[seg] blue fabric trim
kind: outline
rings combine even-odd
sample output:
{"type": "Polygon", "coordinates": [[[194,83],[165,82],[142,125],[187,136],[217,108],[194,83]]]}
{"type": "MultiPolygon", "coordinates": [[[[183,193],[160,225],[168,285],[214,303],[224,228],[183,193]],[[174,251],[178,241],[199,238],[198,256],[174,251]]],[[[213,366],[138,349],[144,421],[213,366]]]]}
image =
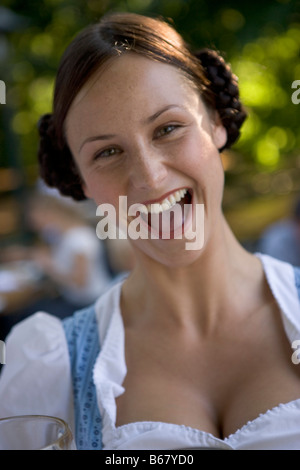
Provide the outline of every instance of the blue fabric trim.
{"type": "Polygon", "coordinates": [[[295,278],[295,282],[298,293],[299,301],[300,299],[300,267],[293,267],[294,269],[295,278]]]}
{"type": "Polygon", "coordinates": [[[100,351],[97,320],[96,319],[94,306],[73,313],[74,315],[63,320],[63,325],[65,332],[69,350],[72,377],[73,381],[75,424],[75,437],[76,445],[78,450],[98,450],[102,448],[101,418],[97,403],[96,390],[93,380],[93,370],[95,362],[100,351]]]}

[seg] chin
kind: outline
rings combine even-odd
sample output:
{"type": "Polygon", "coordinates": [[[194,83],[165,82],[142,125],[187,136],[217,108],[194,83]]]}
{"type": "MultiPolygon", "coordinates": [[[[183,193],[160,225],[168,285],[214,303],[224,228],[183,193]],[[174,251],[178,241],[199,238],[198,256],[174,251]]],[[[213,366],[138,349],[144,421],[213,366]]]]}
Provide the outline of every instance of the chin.
{"type": "Polygon", "coordinates": [[[149,261],[154,263],[171,269],[187,267],[192,265],[199,260],[202,255],[204,250],[204,246],[196,250],[186,250],[186,244],[190,241],[182,239],[183,240],[152,240],[150,242],[143,240],[137,240],[133,242],[134,247],[137,248],[139,258],[145,258],[149,261]]]}

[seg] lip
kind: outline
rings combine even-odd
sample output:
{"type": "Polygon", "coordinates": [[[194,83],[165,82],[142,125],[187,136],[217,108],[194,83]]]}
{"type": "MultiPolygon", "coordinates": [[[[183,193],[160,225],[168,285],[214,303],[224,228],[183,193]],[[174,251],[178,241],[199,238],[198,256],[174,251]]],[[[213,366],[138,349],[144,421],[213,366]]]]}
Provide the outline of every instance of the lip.
{"type": "Polygon", "coordinates": [[[172,190],[164,194],[160,197],[156,199],[146,200],[148,201],[144,201],[140,204],[142,204],[146,206],[151,204],[160,203],[165,199],[169,197],[169,196],[177,191],[185,189],[187,189],[190,193],[192,196],[192,192],[191,188],[187,187],[188,186],[184,186],[172,190]]]}

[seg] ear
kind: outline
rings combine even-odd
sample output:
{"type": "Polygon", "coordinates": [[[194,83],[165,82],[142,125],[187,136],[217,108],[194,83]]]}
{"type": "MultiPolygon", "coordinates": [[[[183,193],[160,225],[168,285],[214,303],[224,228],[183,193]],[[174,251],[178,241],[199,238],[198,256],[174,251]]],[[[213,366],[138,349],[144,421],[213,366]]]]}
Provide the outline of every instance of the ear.
{"type": "Polygon", "coordinates": [[[218,149],[220,149],[226,144],[227,140],[227,132],[225,128],[222,123],[218,113],[217,112],[215,118],[212,124],[212,135],[213,141],[215,145],[218,149]]]}

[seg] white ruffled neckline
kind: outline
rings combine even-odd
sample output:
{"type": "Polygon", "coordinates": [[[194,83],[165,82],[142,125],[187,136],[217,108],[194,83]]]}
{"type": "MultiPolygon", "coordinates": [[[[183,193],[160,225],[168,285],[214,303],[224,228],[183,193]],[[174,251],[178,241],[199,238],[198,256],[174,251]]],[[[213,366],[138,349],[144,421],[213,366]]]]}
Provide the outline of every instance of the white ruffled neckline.
{"type": "MultiPolygon", "coordinates": [[[[280,418],[283,412],[292,414],[298,411],[297,422],[300,423],[300,398],[287,403],[281,403],[250,421],[224,439],[218,438],[209,433],[183,425],[169,423],[144,421],[131,423],[116,427],[116,398],[124,392],[123,384],[127,371],[125,360],[125,335],[124,326],[120,309],[120,299],[122,283],[119,283],[108,293],[109,297],[99,302],[95,310],[101,314],[98,319],[99,323],[100,341],[102,348],[94,367],[94,380],[96,387],[99,408],[103,419],[103,425],[102,434],[104,449],[171,449],[204,448],[233,449],[238,447],[250,434],[269,426],[269,419],[280,418]]],[[[291,315],[295,306],[299,309],[299,304],[296,286],[291,299],[275,286],[273,279],[279,274],[285,278],[293,275],[293,268],[289,265],[278,261],[265,255],[257,254],[263,264],[266,276],[274,296],[281,308],[284,327],[289,340],[293,341],[295,337],[300,335],[300,319],[291,315]]],[[[293,283],[289,283],[289,291],[293,283]]],[[[298,440],[300,440],[300,432],[299,430],[298,440]]]]}

